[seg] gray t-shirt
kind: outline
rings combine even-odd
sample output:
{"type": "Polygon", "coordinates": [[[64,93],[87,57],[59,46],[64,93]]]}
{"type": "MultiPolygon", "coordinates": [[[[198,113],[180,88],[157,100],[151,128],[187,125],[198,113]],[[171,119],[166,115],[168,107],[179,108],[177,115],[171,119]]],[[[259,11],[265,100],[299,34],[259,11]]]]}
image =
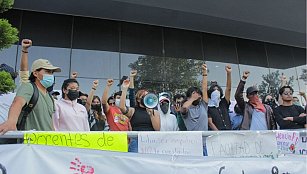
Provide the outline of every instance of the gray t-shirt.
{"type": "Polygon", "coordinates": [[[196,106],[192,105],[189,107],[187,112],[185,116],[183,116],[183,119],[187,129],[187,131],[208,131],[208,104],[201,100],[201,102],[196,106]]]}

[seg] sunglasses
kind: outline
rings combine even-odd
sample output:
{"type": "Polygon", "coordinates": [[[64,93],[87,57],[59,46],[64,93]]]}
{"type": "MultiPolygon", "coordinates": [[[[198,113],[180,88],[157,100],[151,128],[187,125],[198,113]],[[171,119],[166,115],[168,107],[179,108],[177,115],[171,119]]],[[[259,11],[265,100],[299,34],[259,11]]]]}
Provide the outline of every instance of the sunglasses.
{"type": "Polygon", "coordinates": [[[292,95],[294,93],[290,92],[284,92],[283,95],[292,95]]]}

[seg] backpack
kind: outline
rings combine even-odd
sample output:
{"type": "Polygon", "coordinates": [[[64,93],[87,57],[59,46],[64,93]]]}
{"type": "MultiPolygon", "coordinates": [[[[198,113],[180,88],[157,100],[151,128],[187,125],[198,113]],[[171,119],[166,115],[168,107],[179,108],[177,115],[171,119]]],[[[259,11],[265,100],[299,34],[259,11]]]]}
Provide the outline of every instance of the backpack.
{"type": "MultiPolygon", "coordinates": [[[[35,82],[29,82],[32,84],[33,88],[33,94],[29,102],[29,103],[24,105],[19,116],[17,124],[16,123],[17,130],[25,130],[25,126],[27,118],[29,113],[31,113],[33,109],[37,103],[39,95],[39,92],[37,86],[33,83],[35,82]]],[[[48,94],[52,101],[55,102],[49,92],[48,94]]]]}

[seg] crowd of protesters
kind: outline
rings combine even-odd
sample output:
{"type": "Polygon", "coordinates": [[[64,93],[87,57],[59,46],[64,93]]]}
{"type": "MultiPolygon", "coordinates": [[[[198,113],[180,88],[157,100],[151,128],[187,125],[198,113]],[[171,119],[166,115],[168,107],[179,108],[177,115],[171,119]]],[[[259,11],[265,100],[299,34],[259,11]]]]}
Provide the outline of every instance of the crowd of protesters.
{"type": "MultiPolygon", "coordinates": [[[[157,94],[157,106],[149,109],[144,102],[144,97],[151,92],[143,88],[135,92],[134,79],[137,74],[137,70],[132,70],[129,77],[125,75],[120,82],[121,90],[111,95],[109,91],[115,80],[108,78],[101,98],[95,93],[100,81],[95,80],[88,94],[80,91],[76,72],[72,73],[71,78],[64,80],[61,90],[61,94],[53,89],[55,78],[53,74],[61,71],[60,67],[53,66],[47,59],[37,59],[32,64],[31,70],[28,69],[28,53],[33,41],[25,38],[22,42],[20,72],[19,70],[20,83],[14,100],[3,102],[6,95],[11,95],[1,93],[0,112],[0,135],[8,131],[21,130],[54,131],[196,131],[243,130],[261,130],[294,129],[306,128],[306,106],[299,106],[298,98],[293,97],[293,90],[291,86],[286,85],[286,79],[283,74],[278,100],[268,94],[263,99],[259,98],[258,89],[254,86],[247,87],[245,95],[243,91],[247,80],[249,80],[250,72],[244,71],[235,93],[236,104],[233,112],[229,109],[231,102],[231,77],[232,69],[230,65],[226,65],[225,69],[226,79],[226,87],[225,91],[215,82],[208,84],[207,64],[202,64],[202,81],[201,88],[195,87],[190,87],[185,94],[174,94],[173,99],[169,93],[157,94]],[[27,111],[24,106],[33,107],[27,111]]],[[[137,138],[130,140],[129,152],[137,152],[137,138]]],[[[17,78],[13,69],[2,63],[0,69],[11,73],[13,79],[17,78]]],[[[306,99],[305,92],[299,93],[306,99]]]]}

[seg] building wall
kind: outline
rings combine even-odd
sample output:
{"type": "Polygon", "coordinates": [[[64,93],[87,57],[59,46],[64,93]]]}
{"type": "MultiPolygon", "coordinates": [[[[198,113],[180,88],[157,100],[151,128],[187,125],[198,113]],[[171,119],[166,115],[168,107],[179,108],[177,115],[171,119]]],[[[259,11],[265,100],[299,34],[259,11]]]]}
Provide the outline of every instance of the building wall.
{"type": "MultiPolygon", "coordinates": [[[[33,45],[29,51],[29,63],[38,58],[45,58],[50,60],[53,64],[62,67],[62,72],[56,74],[56,84],[55,89],[60,89],[63,80],[69,78],[70,72],[77,71],[79,75],[78,79],[82,91],[89,92],[93,79],[100,79],[100,85],[96,93],[101,96],[107,79],[112,77],[115,81],[112,92],[120,89],[116,86],[123,75],[128,75],[132,67],[142,71],[143,75],[138,78],[138,87],[151,85],[157,92],[178,86],[182,89],[182,83],[189,87],[188,75],[191,73],[196,81],[200,80],[201,76],[198,65],[204,62],[208,65],[209,71],[208,81],[216,81],[225,88],[226,80],[225,65],[229,63],[232,67],[232,93],[234,93],[243,71],[249,70],[251,74],[246,86],[261,84],[263,80],[262,76],[279,71],[279,74],[283,73],[289,77],[293,76],[292,86],[296,92],[306,90],[306,81],[299,78],[306,67],[306,49],[249,40],[205,33],[139,24],[108,20],[73,16],[16,10],[11,10],[1,15],[20,31],[20,40],[27,37],[33,41],[33,45]],[[181,72],[185,67],[179,67],[186,64],[189,69],[181,72]],[[195,69],[188,66],[195,63],[195,69]]],[[[19,70],[21,44],[17,44],[0,52],[0,63],[5,63],[19,70]]]]}

